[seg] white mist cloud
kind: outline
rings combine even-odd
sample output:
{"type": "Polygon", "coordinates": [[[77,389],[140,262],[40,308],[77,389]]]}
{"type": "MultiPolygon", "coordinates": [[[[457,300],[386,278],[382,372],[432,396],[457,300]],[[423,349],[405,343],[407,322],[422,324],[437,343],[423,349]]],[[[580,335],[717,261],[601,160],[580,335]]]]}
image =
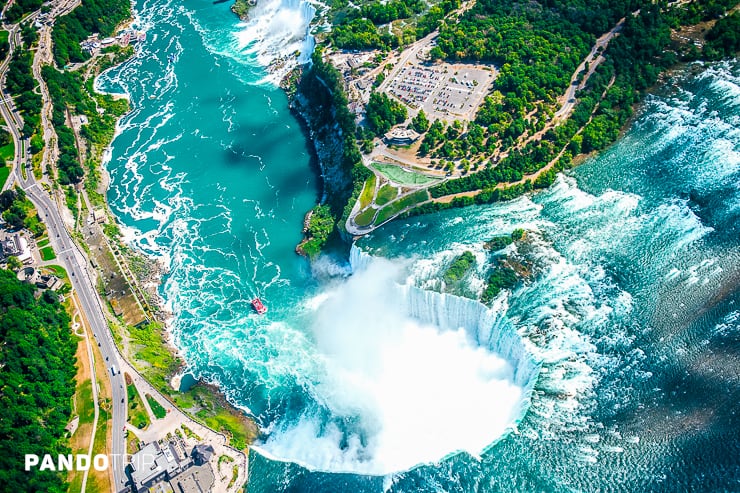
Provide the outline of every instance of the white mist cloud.
{"type": "Polygon", "coordinates": [[[499,356],[476,345],[463,327],[445,331],[409,317],[407,294],[395,282],[401,274],[400,266],[384,259],[372,259],[366,267],[320,298],[324,300],[316,310],[312,328],[318,352],[325,361],[327,375],[311,389],[315,399],[333,413],[336,422],[325,422],[316,414],[308,414],[299,421],[273,433],[262,446],[270,455],[300,463],[315,469],[380,474],[408,469],[419,463],[434,462],[460,449],[476,455],[503,434],[523,412],[524,390],[514,382],[512,365],[499,356]],[[340,428],[342,420],[350,425],[340,428]]]}

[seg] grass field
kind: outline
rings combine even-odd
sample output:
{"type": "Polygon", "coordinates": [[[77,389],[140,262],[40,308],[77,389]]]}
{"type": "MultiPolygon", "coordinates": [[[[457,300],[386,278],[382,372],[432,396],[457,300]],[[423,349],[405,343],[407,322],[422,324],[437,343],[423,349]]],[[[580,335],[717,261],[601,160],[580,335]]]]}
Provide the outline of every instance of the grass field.
{"type": "Polygon", "coordinates": [[[7,166],[2,166],[4,167],[0,167],[0,188],[2,188],[7,180],[9,176],[11,169],[11,168],[7,166]]]}
{"type": "Polygon", "coordinates": [[[14,148],[14,144],[12,142],[0,147],[0,160],[2,160],[2,164],[13,160],[15,156],[14,148]]]}
{"type": "Polygon", "coordinates": [[[56,254],[55,254],[53,249],[50,245],[46,247],[40,249],[40,254],[43,261],[47,261],[52,260],[56,258],[56,254]]]}
{"type": "Polygon", "coordinates": [[[365,182],[363,190],[360,196],[360,210],[368,206],[372,200],[376,183],[377,176],[373,174],[369,179],[365,182]]]}
{"type": "MultiPolygon", "coordinates": [[[[79,339],[76,355],[77,361],[76,389],[73,398],[73,416],[79,416],[79,423],[74,435],[69,438],[68,445],[73,453],[83,454],[88,452],[89,443],[94,417],[94,404],[92,394],[92,383],[90,379],[90,367],[86,344],[83,339],[79,339]]],[[[79,471],[70,471],[67,478],[70,484],[69,491],[80,491],[83,473],[79,471]]]]}
{"type": "Polygon", "coordinates": [[[428,200],[429,196],[426,190],[421,190],[402,198],[398,201],[394,202],[380,210],[375,220],[375,224],[380,224],[392,217],[406,208],[412,205],[428,200]]]}
{"type": "Polygon", "coordinates": [[[49,238],[47,237],[45,237],[36,242],[38,248],[42,248],[48,246],[50,242],[49,238]]]}
{"type": "Polygon", "coordinates": [[[128,418],[129,422],[138,428],[143,429],[147,428],[150,423],[149,416],[144,406],[140,396],[134,384],[127,384],[127,387],[129,413],[128,418]]]}
{"type": "Polygon", "coordinates": [[[355,215],[354,221],[357,225],[362,227],[371,225],[377,209],[369,208],[364,211],[356,216],[355,215]]]}
{"type": "Polygon", "coordinates": [[[388,184],[384,184],[379,190],[376,199],[376,204],[380,206],[384,205],[394,199],[398,196],[398,189],[395,187],[388,184]]]}
{"type": "Polygon", "coordinates": [[[146,393],[146,398],[150,406],[152,411],[157,419],[161,419],[165,417],[167,413],[164,407],[155,399],[150,395],[146,393]]]}
{"type": "Polygon", "coordinates": [[[440,178],[430,177],[417,172],[407,170],[399,166],[395,165],[380,163],[372,163],[372,167],[392,181],[401,185],[426,185],[440,181],[440,178]]]}
{"type": "Polygon", "coordinates": [[[67,272],[66,271],[63,267],[56,265],[50,265],[43,267],[53,272],[55,275],[61,279],[65,279],[68,278],[67,272]]]}

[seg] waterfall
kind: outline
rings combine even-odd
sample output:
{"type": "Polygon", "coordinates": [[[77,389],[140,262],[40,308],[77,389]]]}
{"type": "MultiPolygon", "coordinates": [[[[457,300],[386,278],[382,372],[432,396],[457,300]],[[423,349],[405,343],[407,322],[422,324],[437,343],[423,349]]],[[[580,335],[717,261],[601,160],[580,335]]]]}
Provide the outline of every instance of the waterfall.
{"type": "Polygon", "coordinates": [[[249,20],[241,25],[242,29],[238,35],[240,47],[253,56],[259,64],[267,68],[271,74],[267,79],[274,82],[278,81],[296,65],[308,62],[315,46],[315,41],[309,30],[317,10],[308,0],[259,0],[249,13],[249,20]]]}
{"type": "MultiPolygon", "coordinates": [[[[529,395],[536,382],[541,365],[526,348],[520,336],[505,316],[506,308],[503,300],[490,309],[478,301],[450,294],[425,290],[412,285],[394,285],[399,294],[395,299],[408,314],[422,323],[433,325],[444,331],[455,330],[463,328],[472,342],[502,357],[512,364],[514,371],[514,382],[526,389],[525,395],[529,395]]],[[[350,253],[350,265],[353,272],[358,272],[367,268],[373,257],[353,244],[350,253]]]]}
{"type": "Polygon", "coordinates": [[[272,426],[269,436],[256,449],[272,457],[292,461],[314,470],[381,475],[410,469],[420,464],[437,462],[462,450],[475,455],[483,453],[518,426],[530,407],[530,397],[539,372],[539,364],[526,350],[517,332],[507,320],[502,306],[490,309],[476,301],[399,284],[395,281],[405,273],[403,263],[370,256],[354,246],[350,252],[351,275],[322,294],[309,323],[316,350],[314,358],[324,370],[314,374],[306,388],[307,403],[296,413],[286,410],[280,421],[272,426]]]}

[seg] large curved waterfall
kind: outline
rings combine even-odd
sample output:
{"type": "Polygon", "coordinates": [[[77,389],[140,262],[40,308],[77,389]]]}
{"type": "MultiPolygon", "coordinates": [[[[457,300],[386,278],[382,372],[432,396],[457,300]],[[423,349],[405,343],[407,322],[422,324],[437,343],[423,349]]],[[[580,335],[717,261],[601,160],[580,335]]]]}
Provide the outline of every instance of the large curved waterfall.
{"type": "Polygon", "coordinates": [[[352,276],[321,295],[309,320],[319,359],[326,369],[305,389],[313,401],[296,418],[287,413],[273,425],[267,438],[259,448],[272,457],[299,463],[311,469],[369,474],[384,474],[409,469],[419,464],[435,462],[457,451],[478,455],[515,426],[529,408],[529,397],[538,375],[539,365],[527,351],[517,333],[502,315],[473,300],[424,290],[395,282],[404,275],[404,267],[396,262],[371,257],[354,248],[352,254],[352,276]]]}

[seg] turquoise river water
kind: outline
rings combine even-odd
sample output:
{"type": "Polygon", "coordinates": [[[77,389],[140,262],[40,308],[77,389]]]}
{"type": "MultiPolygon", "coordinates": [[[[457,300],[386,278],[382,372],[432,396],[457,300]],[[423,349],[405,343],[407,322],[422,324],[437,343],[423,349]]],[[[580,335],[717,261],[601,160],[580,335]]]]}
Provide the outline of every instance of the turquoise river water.
{"type": "Polygon", "coordinates": [[[200,0],[138,0],[136,23],[148,33],[133,59],[101,76],[99,89],[129,95],[134,110],[122,120],[107,165],[111,178],[108,198],[130,242],[169,266],[160,291],[173,316],[169,327],[192,375],[220,386],[231,401],[254,417],[263,435],[250,453],[250,492],[740,491],[740,236],[740,66],[737,61],[687,67],[644,102],[630,130],[608,151],[558,178],[550,189],[506,203],[468,208],[394,222],[358,242],[347,259],[323,257],[312,265],[294,253],[305,213],[321,195],[307,139],[265,67],[275,57],[299,51],[304,59],[314,44],[306,30],[315,8],[298,0],[261,0],[250,22],[240,23],[223,3],[200,0]],[[526,240],[508,248],[509,257],[528,267],[529,274],[514,290],[503,292],[489,309],[470,299],[477,297],[495,260],[483,242],[517,228],[527,230],[526,240]],[[476,269],[453,294],[442,294],[441,273],[465,249],[476,254],[476,269]],[[248,301],[258,294],[270,309],[265,317],[253,313],[248,301]]]}

